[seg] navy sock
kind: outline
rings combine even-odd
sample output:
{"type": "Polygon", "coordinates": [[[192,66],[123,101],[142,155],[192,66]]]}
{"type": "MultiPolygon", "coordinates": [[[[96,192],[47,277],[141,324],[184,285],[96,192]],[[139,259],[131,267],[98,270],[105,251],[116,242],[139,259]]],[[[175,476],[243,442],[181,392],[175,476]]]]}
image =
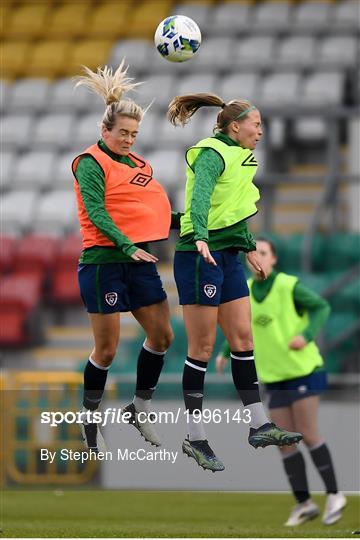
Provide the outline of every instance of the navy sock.
{"type": "Polygon", "coordinates": [[[315,465],[325,485],[328,494],[338,492],[338,488],[334,469],[330,452],[326,443],[324,442],[322,445],[310,450],[310,454],[315,465]]]}
{"type": "Polygon", "coordinates": [[[308,483],[306,473],[306,469],[304,457],[300,451],[296,451],[296,452],[288,456],[283,456],[283,465],[294,495],[298,503],[302,503],[309,499],[310,495],[308,487],[308,483]]]}
{"type": "Polygon", "coordinates": [[[185,406],[191,415],[195,409],[202,411],[202,407],[204,386],[204,381],[207,367],[207,363],[202,361],[193,359],[187,356],[184,366],[182,382],[183,391],[185,406]]]}
{"type": "Polygon", "coordinates": [[[231,352],[231,364],[233,381],[236,388],[242,401],[244,406],[259,402],[261,401],[259,392],[259,388],[257,375],[254,358],[254,354],[253,350],[248,350],[250,351],[231,352]]]}
{"type": "Polygon", "coordinates": [[[92,410],[96,410],[99,406],[103,395],[109,368],[102,368],[95,364],[95,362],[89,359],[86,365],[84,372],[84,385],[83,404],[86,409],[92,410]]]}
{"type": "Polygon", "coordinates": [[[135,395],[145,400],[151,399],[160,376],[164,363],[164,358],[165,352],[155,352],[144,344],[138,356],[137,371],[137,378],[135,395]]]}

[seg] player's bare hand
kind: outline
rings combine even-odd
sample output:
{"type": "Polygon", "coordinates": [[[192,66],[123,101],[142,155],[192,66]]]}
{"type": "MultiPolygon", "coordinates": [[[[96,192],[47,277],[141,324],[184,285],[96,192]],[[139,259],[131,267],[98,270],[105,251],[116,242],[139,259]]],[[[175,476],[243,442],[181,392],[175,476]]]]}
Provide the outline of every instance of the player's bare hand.
{"type": "Polygon", "coordinates": [[[266,279],[267,277],[266,271],[264,269],[260,261],[257,251],[252,251],[246,254],[247,261],[251,269],[262,279],[266,279]]]}
{"type": "Polygon", "coordinates": [[[215,260],[212,256],[207,243],[204,241],[199,240],[195,242],[198,251],[207,263],[217,266],[217,264],[215,260]]]}
{"type": "Polygon", "coordinates": [[[289,343],[289,348],[293,350],[300,350],[304,348],[307,344],[308,343],[306,339],[301,335],[297,335],[299,336],[295,336],[289,343]]]}
{"type": "Polygon", "coordinates": [[[137,249],[131,256],[132,259],[139,262],[145,262],[154,263],[158,261],[158,258],[144,250],[140,249],[137,249]]]}
{"type": "Polygon", "coordinates": [[[223,374],[225,369],[227,366],[228,362],[228,358],[225,357],[220,354],[216,357],[216,371],[221,374],[223,374]]]}

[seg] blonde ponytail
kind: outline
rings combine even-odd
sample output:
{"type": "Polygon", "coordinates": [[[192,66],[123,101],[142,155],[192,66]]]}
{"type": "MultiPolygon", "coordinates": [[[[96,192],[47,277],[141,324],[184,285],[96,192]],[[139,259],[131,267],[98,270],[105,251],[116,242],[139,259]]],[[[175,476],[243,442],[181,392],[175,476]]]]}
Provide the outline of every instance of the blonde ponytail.
{"type": "Polygon", "coordinates": [[[110,131],[115,124],[118,115],[126,116],[135,119],[140,123],[144,114],[144,110],[132,100],[128,99],[122,99],[123,95],[132,90],[142,83],[135,83],[132,78],[127,77],[128,66],[124,67],[125,60],[124,58],[114,73],[113,68],[106,66],[102,68],[98,67],[96,73],[84,65],[83,67],[86,74],[72,78],[76,82],[75,87],[84,86],[101,97],[107,106],[101,123],[110,131]]]}

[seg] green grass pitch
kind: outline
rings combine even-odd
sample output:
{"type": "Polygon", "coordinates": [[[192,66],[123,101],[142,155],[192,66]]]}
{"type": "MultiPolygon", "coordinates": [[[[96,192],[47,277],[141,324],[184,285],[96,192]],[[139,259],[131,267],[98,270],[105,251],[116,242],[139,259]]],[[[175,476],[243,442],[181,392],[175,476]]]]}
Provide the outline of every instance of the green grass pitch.
{"type": "MultiPolygon", "coordinates": [[[[159,537],[167,538],[178,537],[310,537],[315,538],[338,537],[349,537],[354,530],[359,529],[360,501],[359,497],[349,496],[343,519],[333,526],[324,526],[318,518],[297,528],[290,530],[283,525],[294,502],[289,494],[251,493],[191,492],[151,492],[90,490],[40,491],[4,490],[1,494],[1,536],[5,538],[16,537],[159,537]]],[[[315,496],[314,498],[323,509],[324,496],[315,496]]]]}

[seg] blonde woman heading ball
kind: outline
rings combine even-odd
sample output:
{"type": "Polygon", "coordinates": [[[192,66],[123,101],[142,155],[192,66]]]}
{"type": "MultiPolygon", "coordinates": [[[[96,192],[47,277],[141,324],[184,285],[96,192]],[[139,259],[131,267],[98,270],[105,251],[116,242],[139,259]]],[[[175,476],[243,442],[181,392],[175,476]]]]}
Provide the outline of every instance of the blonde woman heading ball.
{"type": "MultiPolygon", "coordinates": [[[[81,295],[88,312],[94,338],[94,346],[84,372],[84,410],[95,411],[99,406],[103,395],[108,371],[115,356],[120,337],[120,313],[130,311],[144,330],[146,338],[138,356],[136,388],[133,402],[122,410],[131,414],[130,421],[151,444],[158,446],[160,441],[152,423],[148,421],[138,422],[139,412],[146,418],[151,409],[151,400],[163,366],[165,354],[173,338],[166,294],[155,265],[158,259],[150,252],[150,242],[168,238],[171,224],[176,225],[177,215],[172,215],[168,198],[163,188],[153,177],[151,166],[144,158],[132,151],[145,111],[132,100],[123,96],[138,85],[126,76],[127,72],[123,61],[114,73],[111,68],[105,67],[94,72],[85,67],[85,75],[76,78],[77,85],[83,85],[103,98],[106,107],[101,123],[101,137],[74,159],[72,166],[80,227],[83,243],[78,272],[81,295]]],[[[104,442],[96,423],[84,423],[82,430],[86,445],[97,450],[104,448],[104,442]]]]}

